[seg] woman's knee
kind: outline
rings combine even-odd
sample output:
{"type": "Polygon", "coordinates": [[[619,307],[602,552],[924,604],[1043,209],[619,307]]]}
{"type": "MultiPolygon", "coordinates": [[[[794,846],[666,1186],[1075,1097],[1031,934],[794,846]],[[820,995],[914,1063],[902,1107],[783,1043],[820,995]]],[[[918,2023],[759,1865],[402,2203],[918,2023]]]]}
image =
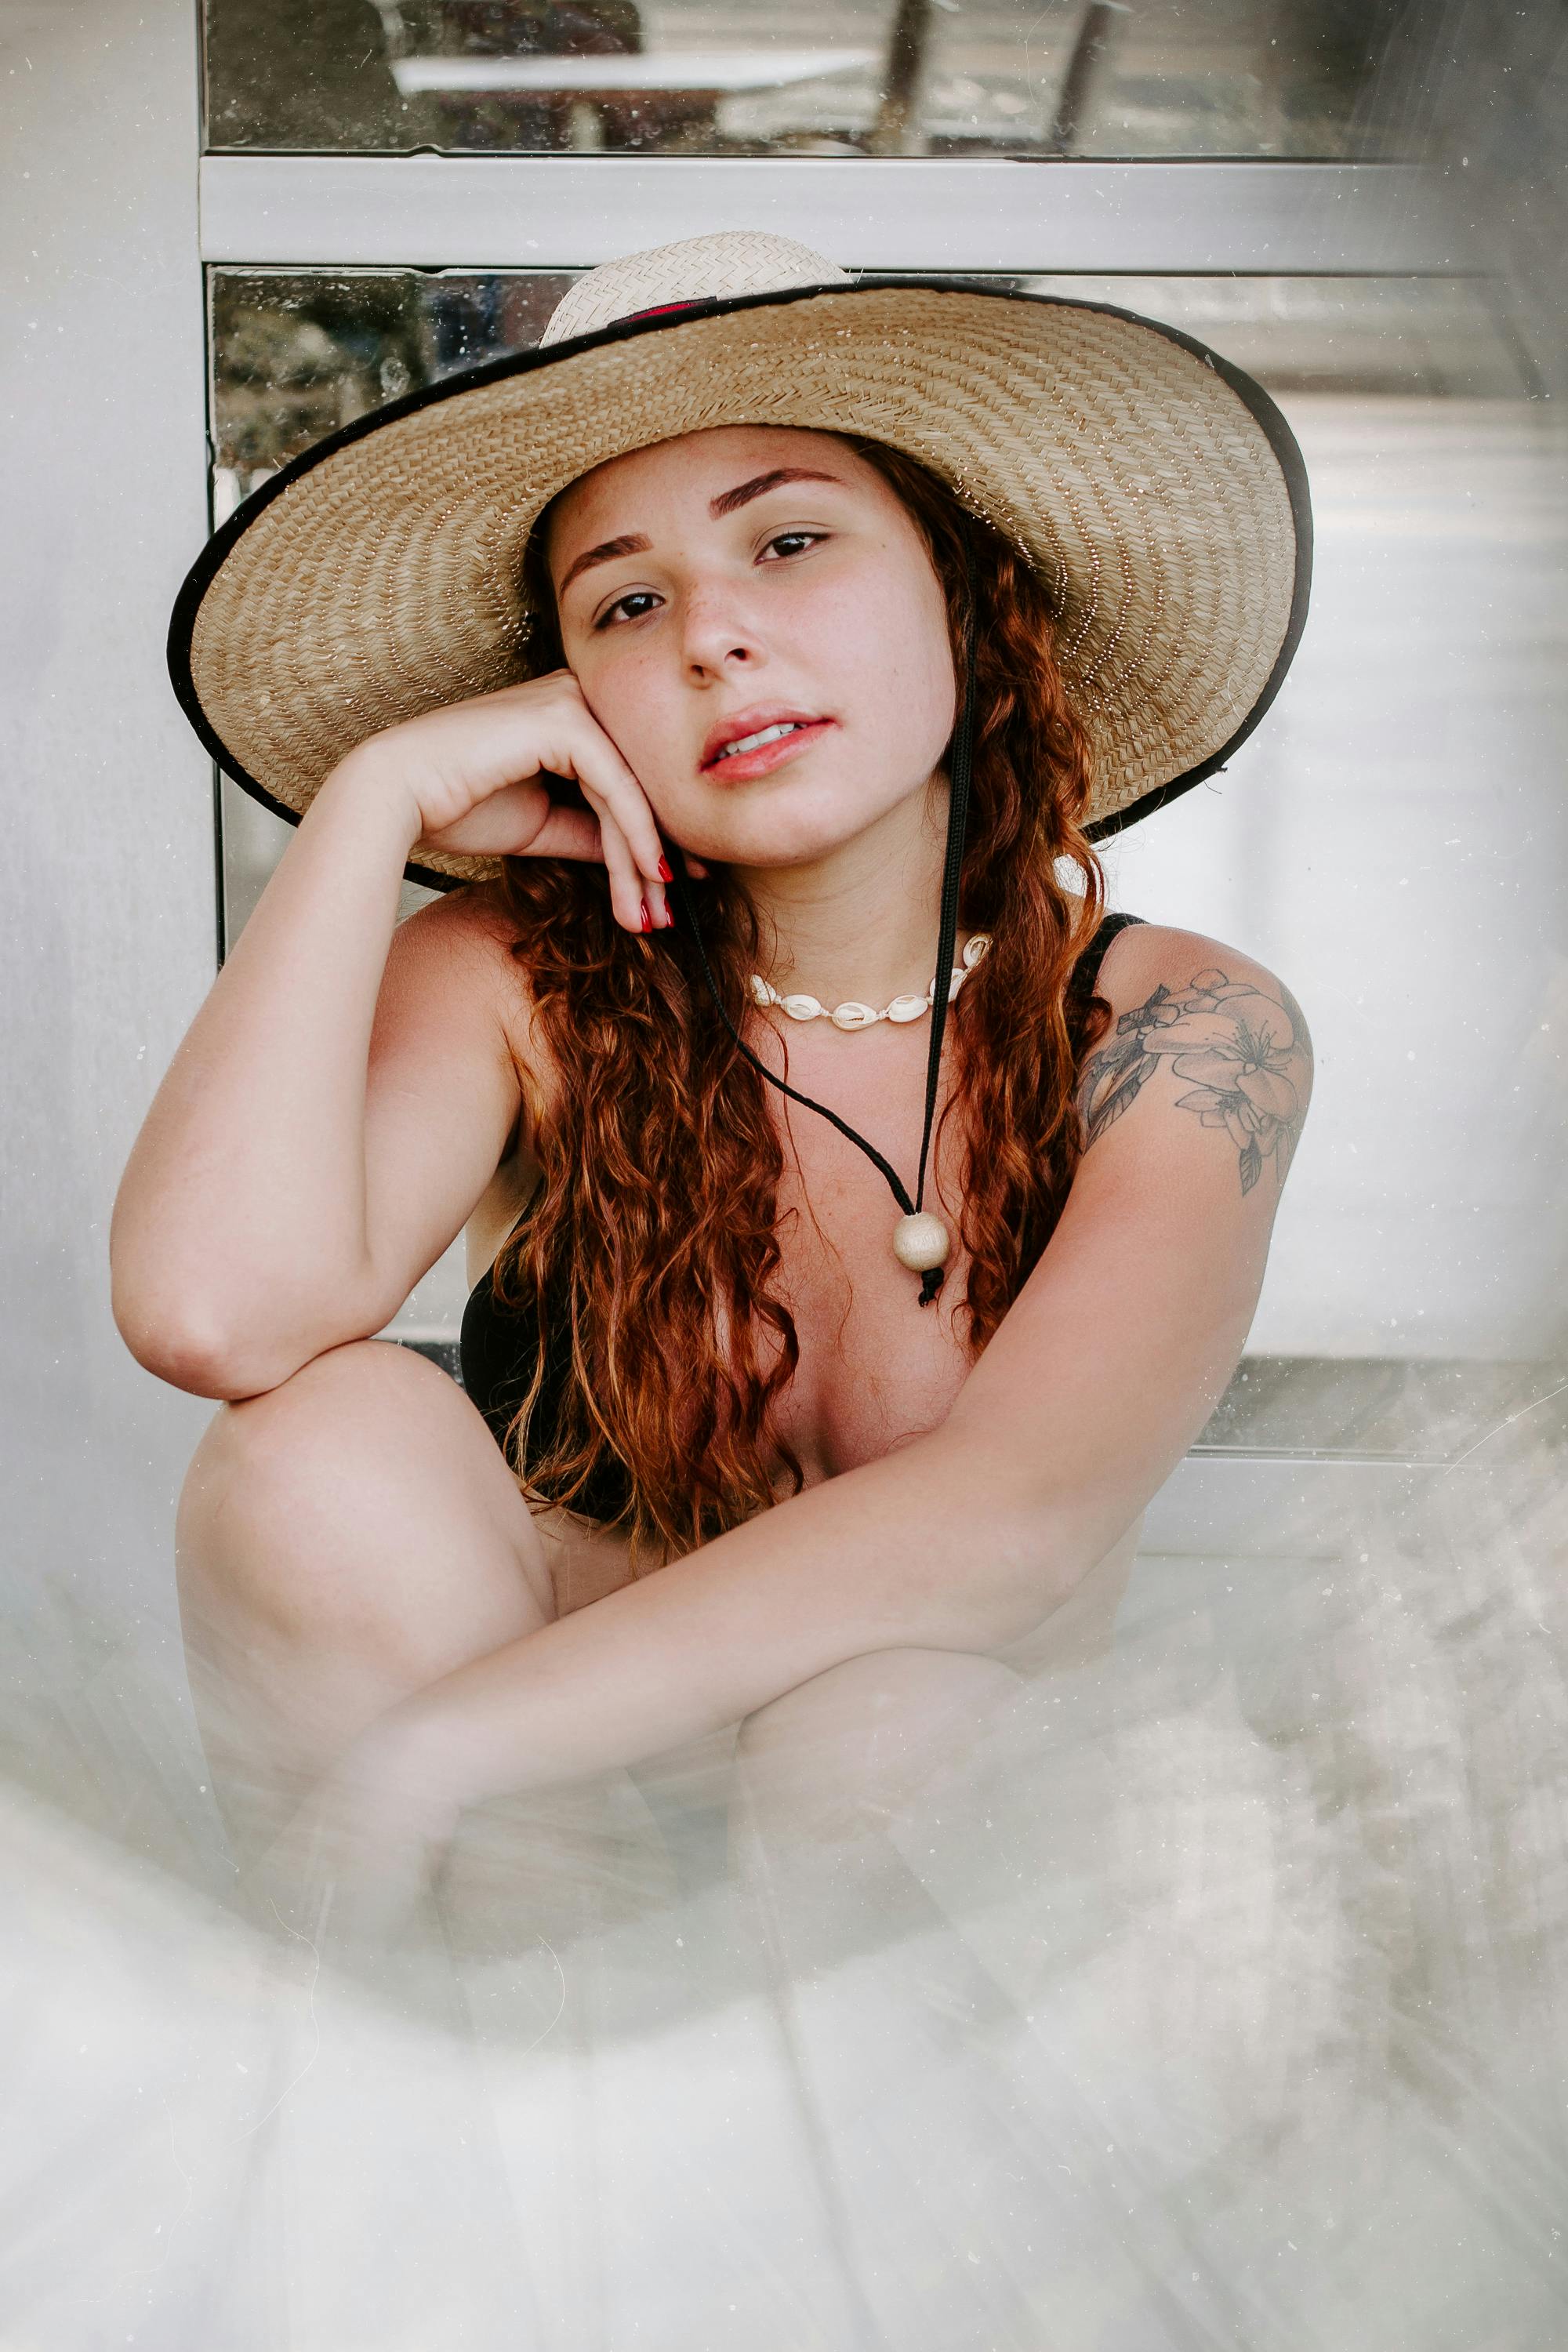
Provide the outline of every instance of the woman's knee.
{"type": "Polygon", "coordinates": [[[892,1809],[970,1748],[1020,1687],[1020,1677],[997,1659],[975,1654],[900,1647],[846,1661],[751,1714],[739,1728],[735,1757],[753,1803],[799,1818],[808,1814],[846,1815],[892,1809]]]}
{"type": "Polygon", "coordinates": [[[175,1531],[180,1583],[186,1607],[205,1617],[245,1615],[279,1638],[384,1644],[425,1641],[421,1591],[446,1581],[452,1620],[467,1615],[465,1583],[493,1587],[488,1613],[500,1641],[552,1613],[547,1569],[521,1497],[483,1422],[444,1371],[396,1344],[369,1339],[328,1351],[273,1391],[222,1407],[202,1439],[185,1478],[175,1531]],[[444,1577],[447,1552],[460,1550],[467,1573],[444,1577]],[[514,1600],[521,1622],[509,1623],[508,1598],[514,1600]]]}
{"type": "MultiPolygon", "coordinates": [[[[366,1341],[342,1348],[313,1360],[274,1390],[220,1407],[192,1458],[180,1498],[176,1538],[182,1570],[225,1573],[237,1581],[247,1566],[274,1550],[310,1558],[321,1539],[374,1481],[387,1436],[384,1414],[389,1408],[403,1420],[403,1368],[381,1360],[407,1353],[385,1343],[366,1341]]],[[[288,1596],[276,1579],[268,1578],[263,1601],[285,1603],[288,1596]]]]}

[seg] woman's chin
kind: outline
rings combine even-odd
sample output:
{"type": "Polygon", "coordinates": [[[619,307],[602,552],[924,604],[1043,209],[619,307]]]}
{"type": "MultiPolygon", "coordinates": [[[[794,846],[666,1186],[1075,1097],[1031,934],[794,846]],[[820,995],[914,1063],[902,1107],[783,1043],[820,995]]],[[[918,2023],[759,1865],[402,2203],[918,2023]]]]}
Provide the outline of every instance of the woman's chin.
{"type": "Polygon", "coordinates": [[[722,846],[705,847],[691,844],[692,852],[712,868],[728,867],[742,872],[763,873],[805,867],[823,863],[847,846],[857,835],[841,828],[793,831],[784,836],[776,827],[726,839],[722,846]]]}
{"type": "Polygon", "coordinates": [[[883,805],[853,806],[850,790],[799,795],[792,804],[782,793],[769,803],[760,799],[750,806],[726,809],[724,824],[672,828],[675,837],[705,863],[762,872],[815,865],[829,859],[885,822],[891,811],[883,805]]]}

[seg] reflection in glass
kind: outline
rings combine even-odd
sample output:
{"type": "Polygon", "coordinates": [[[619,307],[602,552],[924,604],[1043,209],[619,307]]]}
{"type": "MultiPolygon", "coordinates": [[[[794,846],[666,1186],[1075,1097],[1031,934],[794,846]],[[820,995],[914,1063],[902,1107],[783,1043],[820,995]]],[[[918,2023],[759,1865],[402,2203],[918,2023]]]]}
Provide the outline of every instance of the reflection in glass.
{"type": "MultiPolygon", "coordinates": [[[[270,473],[330,432],[390,400],[468,367],[533,347],[573,272],[350,271],[220,270],[211,274],[213,425],[219,519],[270,473]]],[[[1120,305],[1160,318],[1214,344],[1279,394],[1310,392],[1443,397],[1516,398],[1525,390],[1516,341],[1501,331],[1479,281],[1367,278],[1290,278],[1079,277],[1014,278],[1002,283],[1120,305]]]]}
{"type": "Polygon", "coordinates": [[[1417,59],[1413,11],[1384,0],[798,0],[785,12],[768,0],[206,0],[208,144],[217,150],[611,152],[749,155],[1351,156],[1383,152],[1417,59]]]}

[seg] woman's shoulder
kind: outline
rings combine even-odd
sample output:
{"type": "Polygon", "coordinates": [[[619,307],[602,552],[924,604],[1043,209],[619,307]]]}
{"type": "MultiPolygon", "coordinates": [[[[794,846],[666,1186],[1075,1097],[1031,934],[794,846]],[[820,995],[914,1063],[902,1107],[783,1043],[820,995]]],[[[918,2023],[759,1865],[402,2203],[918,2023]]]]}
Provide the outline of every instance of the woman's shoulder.
{"type": "Polygon", "coordinates": [[[530,1000],[525,966],[513,951],[517,933],[494,885],[468,885],[429,900],[400,921],[393,939],[393,959],[396,970],[431,992],[489,998],[500,1007],[527,1008],[530,1000]]]}
{"type": "Polygon", "coordinates": [[[496,886],[468,885],[429,900],[401,921],[395,932],[387,969],[386,994],[417,1001],[420,1016],[469,1031],[476,1023],[500,1031],[515,1066],[531,1071],[536,1082],[545,1078],[551,1060],[535,1013],[526,963],[514,951],[518,933],[496,886]]]}
{"type": "Polygon", "coordinates": [[[507,961],[515,935],[498,885],[488,883],[466,884],[431,898],[399,923],[396,936],[437,955],[470,961],[479,965],[507,961]]]}
{"type": "Polygon", "coordinates": [[[1169,1017],[1174,1019],[1177,1001],[1200,995],[1211,1006],[1231,1005],[1238,1020],[1260,999],[1274,1002],[1292,1023],[1307,1053],[1310,1051],[1305,1017],[1284,979],[1261,961],[1240,949],[1203,933],[1134,917],[1121,921],[1104,947],[1099,968],[1098,991],[1119,1014],[1150,1006],[1171,1007],[1169,1017]]]}
{"type": "Polygon", "coordinates": [[[1148,1082],[1163,1074],[1149,1093],[1173,1109],[1196,1115],[1204,1127],[1224,1127],[1239,1150],[1243,1192],[1256,1182],[1265,1154],[1277,1150],[1282,1181],[1313,1090],[1313,1052],[1305,1015],[1287,982],[1263,961],[1212,936],[1175,927],[1143,922],[1120,929],[1107,949],[1098,992],[1110,1006],[1110,1021],[1084,1066],[1079,1096],[1089,1145],[1121,1119],[1148,1082]]]}

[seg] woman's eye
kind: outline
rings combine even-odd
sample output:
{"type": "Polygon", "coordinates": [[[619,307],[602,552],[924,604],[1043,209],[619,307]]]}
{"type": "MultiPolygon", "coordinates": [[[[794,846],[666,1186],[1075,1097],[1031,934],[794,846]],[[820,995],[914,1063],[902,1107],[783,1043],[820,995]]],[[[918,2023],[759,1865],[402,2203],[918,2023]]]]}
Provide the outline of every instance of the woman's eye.
{"type": "Polygon", "coordinates": [[[603,629],[616,621],[618,615],[629,621],[640,618],[646,610],[656,608],[660,600],[651,592],[630,592],[605,609],[595,625],[596,628],[603,629]]]}
{"type": "Polygon", "coordinates": [[[778,534],[767,542],[764,553],[778,550],[787,556],[816,543],[825,534],[805,530],[795,530],[778,534]]]}

